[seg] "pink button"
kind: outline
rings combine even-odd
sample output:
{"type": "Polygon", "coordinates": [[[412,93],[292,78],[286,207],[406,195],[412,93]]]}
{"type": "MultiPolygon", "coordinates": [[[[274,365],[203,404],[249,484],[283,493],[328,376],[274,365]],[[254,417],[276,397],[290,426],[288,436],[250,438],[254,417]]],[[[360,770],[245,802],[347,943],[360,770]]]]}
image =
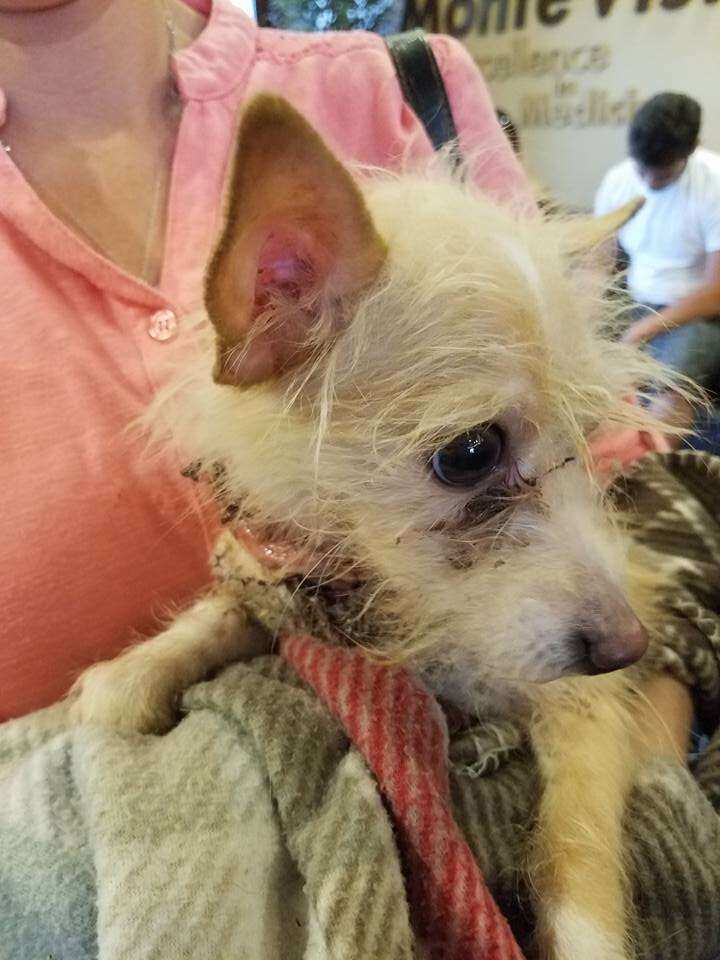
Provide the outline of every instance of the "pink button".
{"type": "Polygon", "coordinates": [[[168,309],[163,309],[158,311],[152,315],[148,327],[148,333],[154,340],[162,342],[172,339],[176,334],[178,330],[178,320],[176,314],[172,311],[168,309]]]}

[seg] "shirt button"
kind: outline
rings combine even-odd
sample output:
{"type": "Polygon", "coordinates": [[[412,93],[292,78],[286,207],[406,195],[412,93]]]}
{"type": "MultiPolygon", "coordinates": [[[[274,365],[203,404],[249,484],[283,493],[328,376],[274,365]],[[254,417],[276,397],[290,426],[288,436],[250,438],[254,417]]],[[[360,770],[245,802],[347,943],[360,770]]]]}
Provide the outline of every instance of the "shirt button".
{"type": "Polygon", "coordinates": [[[148,327],[148,333],[150,337],[157,341],[163,342],[172,339],[176,334],[178,330],[178,320],[176,314],[172,311],[168,309],[164,309],[158,311],[152,315],[148,327]]]}

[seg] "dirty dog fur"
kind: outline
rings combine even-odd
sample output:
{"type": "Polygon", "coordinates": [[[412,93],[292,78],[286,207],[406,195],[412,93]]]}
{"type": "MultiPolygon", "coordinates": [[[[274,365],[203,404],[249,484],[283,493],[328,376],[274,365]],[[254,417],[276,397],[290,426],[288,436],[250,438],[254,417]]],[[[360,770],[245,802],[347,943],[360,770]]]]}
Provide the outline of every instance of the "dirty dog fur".
{"type": "MultiPolygon", "coordinates": [[[[437,692],[468,711],[523,711],[546,783],[529,873],[537,894],[540,953],[555,960],[626,960],[633,955],[625,933],[621,813],[640,756],[632,738],[632,672],[618,670],[643,656],[647,640],[639,621],[653,627],[648,588],[634,575],[627,540],[589,469],[587,437],[600,423],[646,425],[644,410],[625,401],[637,385],[664,376],[650,361],[607,336],[610,310],[585,254],[626,219],[632,206],[603,221],[551,223],[498,206],[449,173],[351,176],[297,112],[277,98],[262,95],[249,106],[242,121],[224,231],[208,272],[206,304],[212,336],[163,401],[162,420],[189,457],[224,464],[224,494],[239,501],[252,522],[311,558],[315,579],[353,576],[373,623],[374,650],[420,671],[437,692]]],[[[236,598],[221,590],[200,600],[158,637],[84,673],[73,693],[76,718],[131,730],[160,731],[173,722],[175,704],[183,689],[227,662],[262,650],[265,642],[236,598]]]]}

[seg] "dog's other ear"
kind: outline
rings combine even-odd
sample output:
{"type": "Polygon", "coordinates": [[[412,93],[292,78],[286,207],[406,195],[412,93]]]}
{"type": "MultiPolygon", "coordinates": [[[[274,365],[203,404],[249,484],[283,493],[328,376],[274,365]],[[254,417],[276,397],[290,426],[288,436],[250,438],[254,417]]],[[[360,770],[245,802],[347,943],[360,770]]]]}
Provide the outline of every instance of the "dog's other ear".
{"type": "Polygon", "coordinates": [[[579,218],[568,221],[562,225],[562,241],[566,253],[573,255],[589,252],[607,240],[635,215],[645,202],[643,197],[637,197],[615,210],[602,216],[579,218]]]}
{"type": "Polygon", "coordinates": [[[241,120],[225,225],[206,277],[206,307],[217,334],[218,353],[214,375],[217,382],[244,386],[262,382],[299,366],[332,342],[348,309],[340,309],[376,278],[386,257],[386,246],[376,231],[357,185],[312,127],[282,98],[261,94],[249,104],[241,120]]]}

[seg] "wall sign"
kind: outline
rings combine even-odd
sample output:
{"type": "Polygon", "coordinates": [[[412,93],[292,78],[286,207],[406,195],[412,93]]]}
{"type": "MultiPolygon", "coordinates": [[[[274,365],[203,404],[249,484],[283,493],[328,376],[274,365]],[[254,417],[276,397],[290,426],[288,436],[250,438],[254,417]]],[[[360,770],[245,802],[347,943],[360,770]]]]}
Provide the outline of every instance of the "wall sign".
{"type": "Polygon", "coordinates": [[[432,32],[446,32],[464,42],[482,70],[497,103],[510,114],[520,131],[528,166],[559,198],[579,206],[590,206],[595,188],[606,168],[624,157],[626,125],[641,102],[653,93],[670,89],[688,93],[700,101],[704,109],[703,141],[720,152],[720,0],[409,0],[408,19],[432,32]]]}

